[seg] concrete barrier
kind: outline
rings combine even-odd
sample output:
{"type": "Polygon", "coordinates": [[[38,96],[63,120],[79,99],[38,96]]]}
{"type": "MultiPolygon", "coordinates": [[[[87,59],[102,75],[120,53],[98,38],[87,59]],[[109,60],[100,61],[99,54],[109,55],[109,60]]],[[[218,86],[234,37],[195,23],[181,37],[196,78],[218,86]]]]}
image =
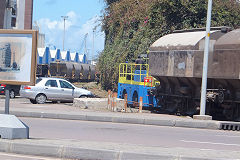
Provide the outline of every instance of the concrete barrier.
{"type": "MultiPolygon", "coordinates": [[[[107,110],[109,109],[108,106],[109,105],[108,98],[74,98],[73,105],[74,107],[78,107],[82,109],[86,109],[97,110],[95,111],[100,110],[107,110]]],[[[121,111],[124,107],[124,100],[122,99],[117,98],[116,101],[116,107],[115,111],[121,111]]]]}
{"type": "Polygon", "coordinates": [[[239,158],[240,152],[238,151],[226,151],[222,150],[220,153],[218,150],[201,150],[193,148],[181,148],[151,147],[147,147],[142,145],[109,143],[105,142],[81,142],[66,140],[56,140],[30,139],[28,140],[0,140],[0,151],[3,152],[20,154],[42,156],[59,158],[76,159],[88,159],[111,160],[124,160],[128,159],[147,160],[145,159],[152,160],[200,160],[204,159],[209,160],[215,160],[226,159],[231,160],[239,158]]]}
{"type": "Polygon", "coordinates": [[[187,120],[182,119],[184,120],[176,120],[175,123],[175,127],[180,127],[195,128],[210,129],[219,129],[220,127],[220,123],[216,121],[208,120],[194,120],[190,119],[192,120],[185,119],[187,120]]]}
{"type": "Polygon", "coordinates": [[[0,114],[0,138],[9,139],[25,139],[29,137],[29,129],[27,125],[22,122],[14,115],[4,114],[0,114]]]}

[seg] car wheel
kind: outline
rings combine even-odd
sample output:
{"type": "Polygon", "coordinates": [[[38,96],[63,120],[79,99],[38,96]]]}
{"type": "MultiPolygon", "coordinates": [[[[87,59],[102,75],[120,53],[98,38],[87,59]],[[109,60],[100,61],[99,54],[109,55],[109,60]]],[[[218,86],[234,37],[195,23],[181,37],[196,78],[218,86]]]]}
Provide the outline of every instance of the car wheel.
{"type": "Polygon", "coordinates": [[[44,94],[38,94],[35,99],[37,104],[44,104],[46,102],[47,98],[44,94]]]}
{"type": "Polygon", "coordinates": [[[15,94],[14,90],[10,90],[9,95],[11,99],[14,98],[15,98],[15,94]]]}
{"type": "Polygon", "coordinates": [[[32,104],[36,104],[36,100],[30,99],[30,101],[32,104]]]}

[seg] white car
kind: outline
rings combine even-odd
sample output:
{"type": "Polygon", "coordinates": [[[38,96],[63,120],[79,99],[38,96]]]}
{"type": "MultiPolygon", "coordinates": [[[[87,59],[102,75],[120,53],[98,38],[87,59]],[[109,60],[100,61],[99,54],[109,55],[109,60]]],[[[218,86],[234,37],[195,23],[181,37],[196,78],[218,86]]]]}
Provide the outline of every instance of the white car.
{"type": "Polygon", "coordinates": [[[36,103],[40,104],[44,104],[47,100],[55,102],[58,101],[73,101],[74,98],[93,97],[95,96],[88,90],[82,88],[78,88],[69,82],[63,79],[57,78],[47,78],[43,77],[45,78],[38,78],[36,81],[36,85],[34,86],[26,86],[22,85],[20,89],[20,96],[23,97],[30,99],[31,103],[35,104],[36,103]]]}

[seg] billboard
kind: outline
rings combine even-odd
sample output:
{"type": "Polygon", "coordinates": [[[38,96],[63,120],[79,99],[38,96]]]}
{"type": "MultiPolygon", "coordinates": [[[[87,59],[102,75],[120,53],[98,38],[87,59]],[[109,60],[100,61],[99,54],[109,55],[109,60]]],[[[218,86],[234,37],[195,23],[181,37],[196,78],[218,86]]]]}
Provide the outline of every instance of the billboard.
{"type": "Polygon", "coordinates": [[[36,70],[36,64],[37,42],[37,31],[27,30],[0,30],[0,83],[8,84],[21,85],[19,84],[33,85],[35,84],[36,70]]]}

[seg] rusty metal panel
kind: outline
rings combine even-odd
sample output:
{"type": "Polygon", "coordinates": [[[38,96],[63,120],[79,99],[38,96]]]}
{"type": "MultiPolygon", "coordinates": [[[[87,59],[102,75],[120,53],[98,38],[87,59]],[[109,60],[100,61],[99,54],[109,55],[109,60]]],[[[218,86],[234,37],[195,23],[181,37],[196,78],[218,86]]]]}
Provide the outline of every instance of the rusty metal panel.
{"type": "Polygon", "coordinates": [[[149,57],[149,67],[150,75],[163,76],[169,76],[184,77],[182,76],[188,77],[192,77],[196,75],[197,72],[199,76],[199,71],[198,65],[195,64],[200,62],[198,62],[198,61],[202,61],[201,56],[198,59],[199,55],[195,55],[195,51],[166,51],[162,52],[150,52],[149,57]],[[195,57],[197,57],[197,62],[195,59],[195,57]]]}
{"type": "Polygon", "coordinates": [[[240,62],[239,64],[240,58],[240,50],[217,50],[216,52],[215,50],[213,57],[210,62],[209,69],[209,77],[213,78],[217,78],[234,79],[239,79],[240,67],[240,62]]]}
{"type": "Polygon", "coordinates": [[[162,52],[150,52],[149,57],[149,71],[150,75],[167,75],[168,69],[168,61],[169,53],[168,51],[162,52]]]}
{"type": "Polygon", "coordinates": [[[240,49],[240,29],[238,29],[231,31],[224,35],[220,38],[217,41],[215,45],[215,49],[217,50],[222,49],[240,49]]]}

